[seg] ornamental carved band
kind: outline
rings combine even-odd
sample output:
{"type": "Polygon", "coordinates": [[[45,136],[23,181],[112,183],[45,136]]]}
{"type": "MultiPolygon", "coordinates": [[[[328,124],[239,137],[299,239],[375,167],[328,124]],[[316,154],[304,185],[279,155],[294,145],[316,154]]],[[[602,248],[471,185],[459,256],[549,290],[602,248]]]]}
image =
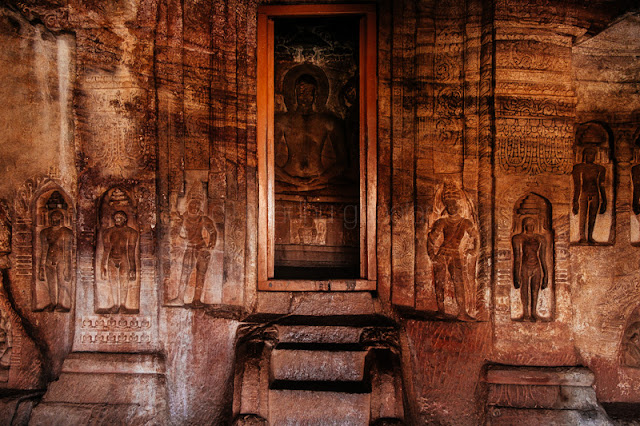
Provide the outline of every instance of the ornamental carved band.
{"type": "Polygon", "coordinates": [[[503,171],[513,173],[521,173],[533,175],[543,173],[552,173],[567,174],[571,171],[572,161],[572,134],[573,128],[570,122],[560,119],[508,118],[497,120],[496,127],[496,160],[503,171]]]}

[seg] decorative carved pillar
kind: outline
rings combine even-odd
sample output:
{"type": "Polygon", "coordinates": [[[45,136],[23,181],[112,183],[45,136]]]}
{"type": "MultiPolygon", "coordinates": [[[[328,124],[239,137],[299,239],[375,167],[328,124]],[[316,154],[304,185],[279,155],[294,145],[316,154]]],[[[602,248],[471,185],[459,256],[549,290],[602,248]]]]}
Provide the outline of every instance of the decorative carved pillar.
{"type": "MultiPolygon", "coordinates": [[[[573,351],[570,345],[541,348],[537,343],[543,339],[568,339],[571,314],[569,263],[569,222],[572,166],[576,101],[571,60],[573,38],[584,31],[566,24],[552,10],[540,6],[535,2],[518,2],[511,0],[499,0],[494,3],[495,65],[494,72],[495,148],[494,152],[495,212],[496,221],[494,254],[496,283],[495,292],[495,332],[502,337],[498,342],[498,347],[508,352],[510,347],[518,347],[518,352],[527,353],[528,344],[537,349],[528,356],[532,361],[538,356],[565,353],[570,357],[573,351]],[[520,298],[514,287],[514,277],[519,276],[514,269],[514,245],[512,228],[519,218],[521,227],[526,212],[518,207],[514,208],[517,202],[528,193],[534,193],[545,198],[551,204],[553,230],[552,257],[548,280],[552,293],[549,300],[555,300],[555,311],[552,322],[532,327],[524,323],[511,322],[519,315],[512,316],[513,303],[520,298]]],[[[534,225],[546,234],[552,230],[534,225]]]]}

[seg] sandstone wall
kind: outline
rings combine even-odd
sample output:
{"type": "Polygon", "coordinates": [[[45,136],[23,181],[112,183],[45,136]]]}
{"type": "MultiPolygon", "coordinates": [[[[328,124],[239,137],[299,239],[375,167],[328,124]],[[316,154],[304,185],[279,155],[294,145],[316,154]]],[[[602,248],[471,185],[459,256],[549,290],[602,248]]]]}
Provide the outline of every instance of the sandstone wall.
{"type": "MultiPolygon", "coordinates": [[[[6,105],[1,109],[0,204],[0,255],[8,255],[12,267],[2,264],[5,294],[0,294],[0,310],[7,312],[13,350],[3,387],[41,397],[51,380],[60,379],[33,413],[33,423],[46,423],[72,412],[79,423],[97,419],[111,398],[59,390],[97,374],[113,386],[126,409],[112,418],[135,423],[145,420],[127,394],[147,380],[156,387],[150,412],[169,424],[223,423],[231,421],[237,329],[243,320],[258,321],[301,312],[319,321],[331,314],[316,295],[283,293],[261,298],[257,290],[258,210],[257,141],[257,14],[258,0],[195,1],[159,0],[89,1],[85,0],[14,2],[0,9],[0,94],[6,105]],[[62,225],[72,234],[70,273],[55,279],[39,271],[47,262],[44,244],[54,211],[62,212],[62,225]],[[210,224],[200,230],[212,246],[201,284],[185,263],[189,247],[182,230],[190,216],[210,224]],[[109,269],[113,235],[120,235],[129,256],[125,277],[118,277],[120,266],[109,269]],[[71,294],[70,305],[47,294],[54,279],[71,294]],[[130,294],[113,296],[115,282],[124,282],[130,294]],[[126,216],[126,234],[118,230],[117,212],[126,216]],[[188,210],[192,200],[200,207],[195,213],[188,210]],[[135,384],[120,379],[132,373],[135,384]]],[[[623,4],[580,7],[565,2],[465,1],[377,1],[377,291],[370,297],[376,313],[400,329],[406,417],[416,423],[477,424],[486,420],[487,365],[591,368],[598,401],[640,403],[640,367],[625,359],[632,324],[640,320],[637,253],[640,242],[640,223],[634,213],[632,168],[640,162],[640,76],[637,14],[628,15],[604,29],[624,11],[623,4]],[[581,241],[572,201],[575,170],[588,146],[597,150],[596,164],[603,164],[608,205],[596,222],[595,241],[581,241]],[[464,306],[451,273],[443,279],[431,250],[451,198],[456,200],[468,224],[460,273],[466,278],[464,306]],[[547,249],[540,258],[548,270],[547,282],[529,319],[514,281],[518,235],[526,235],[526,218],[534,220],[536,241],[547,249]],[[589,142],[580,130],[592,124],[601,130],[599,143],[589,142]],[[444,287],[442,302],[435,294],[444,287]]],[[[343,311],[365,309],[350,301],[343,311]]]]}

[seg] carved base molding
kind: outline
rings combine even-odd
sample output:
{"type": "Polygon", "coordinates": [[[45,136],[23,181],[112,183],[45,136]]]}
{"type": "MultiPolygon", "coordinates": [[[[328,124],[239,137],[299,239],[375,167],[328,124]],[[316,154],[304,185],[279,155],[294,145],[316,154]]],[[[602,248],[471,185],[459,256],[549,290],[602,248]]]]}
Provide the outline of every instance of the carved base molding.
{"type": "Polygon", "coordinates": [[[595,376],[589,369],[581,367],[532,367],[510,366],[490,366],[487,372],[486,380],[488,384],[487,405],[487,425],[500,425],[567,424],[584,424],[603,425],[612,424],[605,412],[598,402],[593,387],[595,376]]]}
{"type": "Polygon", "coordinates": [[[76,353],[71,354],[64,362],[59,380],[51,383],[41,402],[33,411],[30,423],[36,425],[55,424],[62,418],[67,424],[153,424],[155,419],[168,418],[164,359],[156,354],[90,353],[76,353]]]}

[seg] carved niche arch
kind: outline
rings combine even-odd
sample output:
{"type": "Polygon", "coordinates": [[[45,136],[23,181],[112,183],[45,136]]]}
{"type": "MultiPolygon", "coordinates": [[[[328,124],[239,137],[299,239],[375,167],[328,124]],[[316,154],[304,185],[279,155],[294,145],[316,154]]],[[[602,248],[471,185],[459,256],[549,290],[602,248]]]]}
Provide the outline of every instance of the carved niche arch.
{"type": "Polygon", "coordinates": [[[570,242],[574,245],[609,245],[613,243],[615,226],[615,169],[613,147],[613,133],[608,124],[600,121],[589,121],[577,125],[574,146],[574,165],[572,173],[573,182],[572,191],[572,211],[570,217],[570,242]],[[587,200],[597,200],[597,203],[591,202],[587,200]],[[598,188],[595,194],[593,188],[598,188]]]}
{"type": "Polygon", "coordinates": [[[543,196],[531,192],[519,198],[514,207],[511,236],[513,255],[513,267],[512,271],[513,283],[511,290],[511,319],[515,321],[552,321],[555,307],[554,262],[554,233],[552,225],[552,210],[551,203],[543,196]],[[539,287],[538,291],[531,291],[535,287],[539,287]],[[543,281],[546,269],[546,283],[543,281]]]}
{"type": "Polygon", "coordinates": [[[128,190],[121,186],[114,186],[109,189],[100,197],[98,205],[98,224],[95,261],[95,290],[94,297],[96,313],[116,313],[131,314],[138,313],[140,308],[140,228],[138,222],[137,205],[134,198],[128,190]]]}
{"type": "Polygon", "coordinates": [[[72,199],[62,187],[53,181],[49,181],[34,193],[31,210],[32,214],[33,234],[33,290],[32,307],[33,311],[46,311],[69,312],[72,306],[75,292],[76,250],[76,232],[75,209],[72,199]]]}

